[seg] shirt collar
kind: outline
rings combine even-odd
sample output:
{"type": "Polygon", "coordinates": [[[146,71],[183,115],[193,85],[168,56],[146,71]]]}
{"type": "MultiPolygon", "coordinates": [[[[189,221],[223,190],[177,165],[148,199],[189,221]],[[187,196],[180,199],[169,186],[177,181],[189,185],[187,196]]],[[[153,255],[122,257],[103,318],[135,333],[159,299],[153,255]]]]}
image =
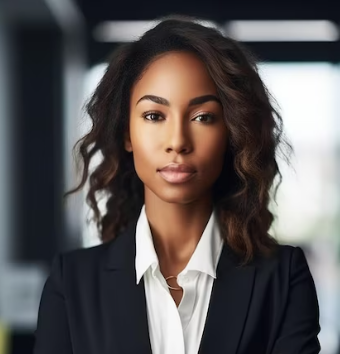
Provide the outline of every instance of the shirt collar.
{"type": "Polygon", "coordinates": [[[222,250],[223,242],[220,231],[217,221],[215,208],[214,209],[199,241],[193,254],[184,270],[180,273],[185,273],[190,270],[199,271],[209,275],[214,278],[216,278],[216,270],[220,254],[222,250]]]}
{"type": "MultiPolygon", "coordinates": [[[[206,226],[193,254],[184,270],[181,273],[183,274],[190,270],[199,271],[207,274],[216,279],[216,269],[220,254],[222,250],[223,242],[218,224],[216,218],[216,211],[213,210],[206,226]]],[[[159,264],[158,257],[154,247],[152,236],[150,228],[145,211],[145,205],[143,205],[136,227],[136,253],[135,264],[137,285],[144,274],[151,265],[154,269],[159,264]]]]}
{"type": "Polygon", "coordinates": [[[154,264],[158,266],[158,257],[154,247],[152,236],[148,220],[145,211],[145,205],[143,205],[140,214],[136,227],[136,256],[135,260],[136,274],[137,285],[140,281],[140,280],[149,267],[154,264]]]}

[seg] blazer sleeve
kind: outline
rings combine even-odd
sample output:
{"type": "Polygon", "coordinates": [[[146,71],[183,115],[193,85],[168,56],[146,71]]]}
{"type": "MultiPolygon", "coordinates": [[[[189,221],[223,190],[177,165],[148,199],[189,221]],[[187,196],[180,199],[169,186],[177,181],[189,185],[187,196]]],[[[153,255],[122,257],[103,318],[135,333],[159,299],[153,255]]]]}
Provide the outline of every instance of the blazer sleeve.
{"type": "Polygon", "coordinates": [[[42,293],[39,306],[37,322],[37,326],[34,333],[35,339],[33,354],[72,354],[72,349],[64,295],[63,291],[62,270],[62,255],[58,254],[53,260],[50,274],[45,283],[42,293]]]}
{"type": "Polygon", "coordinates": [[[318,354],[320,351],[320,346],[318,338],[318,333],[320,332],[319,317],[319,308],[315,285],[304,254],[300,247],[295,247],[291,259],[288,300],[280,329],[273,348],[272,354],[318,354]]]}

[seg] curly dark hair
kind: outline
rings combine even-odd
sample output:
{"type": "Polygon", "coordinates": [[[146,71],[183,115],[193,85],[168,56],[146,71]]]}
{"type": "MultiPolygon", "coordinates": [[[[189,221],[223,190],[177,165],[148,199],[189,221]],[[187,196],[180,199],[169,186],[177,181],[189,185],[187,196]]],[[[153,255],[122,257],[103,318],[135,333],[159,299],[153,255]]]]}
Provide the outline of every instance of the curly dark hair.
{"type": "Polygon", "coordinates": [[[241,256],[244,263],[248,263],[257,253],[270,255],[278,243],[268,232],[275,216],[268,208],[273,186],[274,198],[282,179],[277,162],[278,151],[283,152],[284,159],[289,163],[287,152],[292,152],[292,147],[283,136],[282,118],[273,105],[274,101],[260,78],[254,56],[238,42],[225,36],[216,29],[201,25],[196,19],[179,16],[172,16],[164,19],[134,42],[122,44],[113,54],[106,71],[92,96],[86,105],[86,110],[92,121],[92,127],[89,133],[79,140],[74,147],[78,164],[82,164],[82,176],[78,186],[66,193],[65,197],[82,189],[88,180],[89,188],[86,198],[88,204],[93,211],[102,242],[112,240],[124,229],[129,221],[138,215],[144,202],[144,187],[134,168],[133,156],[124,149],[124,136],[129,127],[129,112],[130,90],[150,64],[162,54],[171,51],[186,51],[196,54],[205,64],[217,88],[223,109],[225,122],[229,131],[228,144],[223,169],[213,188],[213,201],[218,213],[218,218],[224,238],[234,252],[241,256]],[[96,193],[103,193],[108,196],[105,215],[99,209],[96,193]],[[102,156],[101,161],[91,173],[89,168],[91,159],[99,152],[102,156]]]}

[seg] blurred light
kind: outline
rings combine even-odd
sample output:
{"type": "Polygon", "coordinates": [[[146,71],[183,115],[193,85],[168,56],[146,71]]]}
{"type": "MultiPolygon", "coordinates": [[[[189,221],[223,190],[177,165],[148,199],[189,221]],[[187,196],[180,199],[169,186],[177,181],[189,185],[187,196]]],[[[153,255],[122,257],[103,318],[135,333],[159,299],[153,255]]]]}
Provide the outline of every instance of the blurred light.
{"type": "MultiPolygon", "coordinates": [[[[94,29],[93,34],[96,41],[103,42],[129,42],[137,39],[141,36],[147,31],[157,25],[161,21],[146,21],[139,20],[135,21],[106,21],[101,23],[94,29]]],[[[218,25],[212,21],[202,20],[198,20],[194,21],[204,26],[218,29],[218,25]]]]}
{"type": "Polygon", "coordinates": [[[79,26],[83,26],[85,21],[83,15],[79,9],[72,0],[45,0],[45,2],[48,7],[58,23],[62,29],[67,30],[67,29],[72,31],[79,26]]]}
{"type": "Polygon", "coordinates": [[[106,21],[98,25],[95,29],[93,33],[94,38],[98,41],[103,42],[129,42],[135,40],[139,37],[146,31],[150,29],[156,25],[160,21],[143,21],[106,21]]]}
{"type": "Polygon", "coordinates": [[[203,26],[217,29],[218,30],[222,30],[222,28],[220,28],[220,27],[217,23],[213,21],[203,20],[199,20],[195,21],[195,22],[202,25],[203,26]]]}
{"type": "Polygon", "coordinates": [[[337,27],[333,22],[326,20],[265,20],[261,21],[255,20],[241,20],[239,21],[230,21],[225,24],[225,31],[227,35],[238,40],[247,42],[258,41],[258,42],[271,41],[275,42],[284,41],[335,41],[339,39],[339,32],[337,27]]]}

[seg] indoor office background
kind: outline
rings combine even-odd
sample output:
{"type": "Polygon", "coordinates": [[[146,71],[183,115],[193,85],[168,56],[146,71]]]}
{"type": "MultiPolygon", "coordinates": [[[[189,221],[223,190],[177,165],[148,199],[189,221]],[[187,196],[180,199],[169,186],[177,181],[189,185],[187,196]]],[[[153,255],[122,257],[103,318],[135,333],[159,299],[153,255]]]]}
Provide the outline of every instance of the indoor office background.
{"type": "Polygon", "coordinates": [[[80,247],[89,247],[99,243],[94,225],[88,223],[89,211],[84,202],[84,192],[72,197],[64,204],[62,194],[77,182],[71,149],[76,140],[89,129],[89,121],[82,109],[84,103],[102,76],[109,55],[119,43],[131,40],[151,26],[153,18],[175,13],[193,15],[204,19],[207,26],[217,26],[226,34],[239,40],[255,52],[260,61],[260,73],[280,107],[287,134],[295,149],[291,168],[279,161],[283,175],[283,183],[278,192],[277,204],[271,206],[278,217],[271,230],[281,242],[303,246],[316,283],[321,313],[321,327],[320,340],[323,354],[340,354],[340,182],[340,53],[339,30],[340,16],[336,2],[320,1],[305,3],[289,0],[266,4],[252,1],[201,1],[189,2],[174,0],[166,2],[66,0],[0,0],[0,354],[32,354],[37,312],[42,288],[48,273],[52,258],[56,253],[80,247]]]}

